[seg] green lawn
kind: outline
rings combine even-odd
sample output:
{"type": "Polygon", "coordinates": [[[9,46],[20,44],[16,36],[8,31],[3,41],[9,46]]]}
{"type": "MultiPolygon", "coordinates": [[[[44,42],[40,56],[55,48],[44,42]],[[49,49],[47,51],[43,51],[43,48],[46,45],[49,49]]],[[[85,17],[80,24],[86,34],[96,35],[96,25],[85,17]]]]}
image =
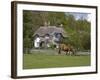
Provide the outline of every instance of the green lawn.
{"type": "Polygon", "coordinates": [[[24,54],[23,68],[26,69],[41,68],[45,68],[60,67],[71,67],[75,66],[73,67],[78,66],[89,66],[91,62],[90,63],[91,59],[90,61],[90,55],[84,55],[78,56],[74,56],[60,55],[52,55],[38,54],[24,54]]]}

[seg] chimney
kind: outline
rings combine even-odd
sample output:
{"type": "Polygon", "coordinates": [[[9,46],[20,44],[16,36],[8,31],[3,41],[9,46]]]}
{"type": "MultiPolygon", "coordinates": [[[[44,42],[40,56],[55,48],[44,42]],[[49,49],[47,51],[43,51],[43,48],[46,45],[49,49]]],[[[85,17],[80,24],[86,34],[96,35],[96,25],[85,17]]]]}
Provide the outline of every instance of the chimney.
{"type": "Polygon", "coordinates": [[[44,24],[45,27],[49,24],[45,21],[44,24]]]}
{"type": "Polygon", "coordinates": [[[63,27],[63,24],[60,24],[60,27],[63,27]]]}
{"type": "Polygon", "coordinates": [[[50,21],[46,22],[45,20],[44,25],[46,27],[50,26],[50,21]]]}
{"type": "Polygon", "coordinates": [[[50,21],[48,21],[48,26],[50,26],[50,21]]]}

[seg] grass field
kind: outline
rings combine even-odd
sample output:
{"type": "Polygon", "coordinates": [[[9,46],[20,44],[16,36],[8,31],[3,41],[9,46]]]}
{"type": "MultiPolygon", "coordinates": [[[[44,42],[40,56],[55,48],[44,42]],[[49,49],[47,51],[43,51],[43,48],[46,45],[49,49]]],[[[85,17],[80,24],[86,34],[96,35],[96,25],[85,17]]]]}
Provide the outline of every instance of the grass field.
{"type": "Polygon", "coordinates": [[[91,62],[90,58],[90,55],[79,55],[81,56],[78,55],[74,56],[60,55],[52,55],[38,54],[24,54],[23,69],[27,69],[42,68],[46,68],[61,67],[68,67],[83,66],[88,66],[91,64],[90,60],[91,62]]]}

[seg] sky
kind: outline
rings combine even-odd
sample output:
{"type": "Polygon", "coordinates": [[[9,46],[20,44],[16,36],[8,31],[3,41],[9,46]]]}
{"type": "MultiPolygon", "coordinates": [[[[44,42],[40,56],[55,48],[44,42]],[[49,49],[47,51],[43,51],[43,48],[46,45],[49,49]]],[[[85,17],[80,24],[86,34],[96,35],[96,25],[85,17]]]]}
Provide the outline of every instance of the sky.
{"type": "Polygon", "coordinates": [[[70,12],[68,13],[74,16],[76,20],[82,19],[86,19],[87,21],[91,21],[90,17],[91,19],[91,14],[89,13],[80,13],[70,12]]]}

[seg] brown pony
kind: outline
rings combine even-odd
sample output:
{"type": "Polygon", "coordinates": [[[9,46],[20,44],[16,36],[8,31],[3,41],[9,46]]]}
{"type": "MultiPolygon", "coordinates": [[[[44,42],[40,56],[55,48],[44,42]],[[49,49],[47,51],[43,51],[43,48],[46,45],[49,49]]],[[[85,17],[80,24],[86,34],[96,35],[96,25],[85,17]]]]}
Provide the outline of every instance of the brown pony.
{"type": "Polygon", "coordinates": [[[74,54],[75,52],[74,48],[72,48],[74,47],[69,44],[68,45],[64,44],[59,44],[59,50],[58,54],[61,54],[61,50],[62,51],[66,52],[66,56],[68,54],[74,54]]]}

